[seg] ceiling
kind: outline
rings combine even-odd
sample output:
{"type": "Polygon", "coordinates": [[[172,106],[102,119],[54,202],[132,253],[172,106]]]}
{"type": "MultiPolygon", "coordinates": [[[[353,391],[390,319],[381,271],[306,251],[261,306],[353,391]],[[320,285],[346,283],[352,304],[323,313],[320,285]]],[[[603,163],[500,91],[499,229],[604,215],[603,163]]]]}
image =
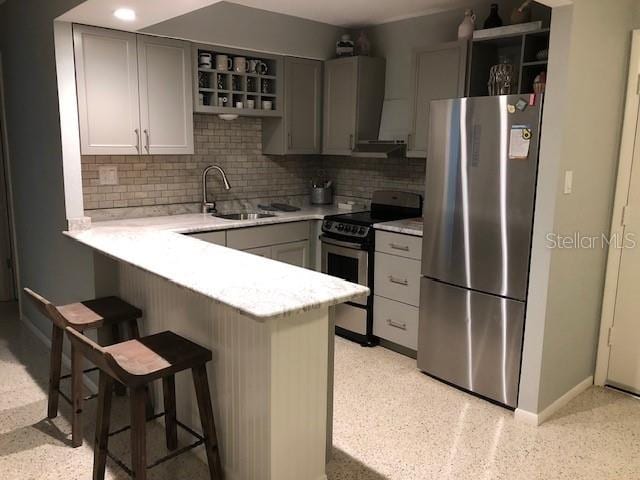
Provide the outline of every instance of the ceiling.
{"type": "MultiPolygon", "coordinates": [[[[236,0],[232,3],[307,19],[342,27],[352,27],[374,25],[466,6],[470,0],[282,0],[236,0]]],[[[87,0],[58,18],[60,20],[131,31],[136,31],[164,21],[222,1],[220,0],[87,0]],[[132,22],[124,22],[115,18],[112,13],[121,6],[135,9],[138,18],[132,22]]],[[[573,0],[538,0],[545,5],[555,6],[569,3],[573,0]]]]}

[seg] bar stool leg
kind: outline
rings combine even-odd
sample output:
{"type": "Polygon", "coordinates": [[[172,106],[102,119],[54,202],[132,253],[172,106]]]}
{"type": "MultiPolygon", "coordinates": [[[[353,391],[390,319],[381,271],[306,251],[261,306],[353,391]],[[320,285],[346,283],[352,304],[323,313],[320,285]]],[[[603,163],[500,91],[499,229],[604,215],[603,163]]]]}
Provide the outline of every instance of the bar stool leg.
{"type": "Polygon", "coordinates": [[[176,411],[175,375],[170,375],[163,378],[163,391],[164,399],[165,421],[166,444],[168,450],[175,450],[177,447],[177,434],[176,411]]]}
{"type": "MultiPolygon", "coordinates": [[[[117,323],[112,325],[112,343],[119,343],[124,340],[123,336],[117,323]]],[[[115,382],[114,386],[115,392],[117,396],[121,397],[126,395],[126,387],[119,382],[115,382]]]]}
{"type": "Polygon", "coordinates": [[[72,445],[74,448],[82,445],[83,441],[82,419],[83,399],[83,359],[81,354],[72,344],[71,351],[71,368],[72,412],[72,445]]]}
{"type": "Polygon", "coordinates": [[[133,478],[136,480],[146,480],[146,421],[145,402],[146,394],[144,386],[131,389],[131,451],[133,478]]]}
{"type": "Polygon", "coordinates": [[[203,364],[192,369],[192,372],[204,439],[211,480],[219,480],[223,478],[216,433],[215,424],[212,408],[210,394],[209,385],[207,376],[206,365],[203,364]]]}
{"type": "Polygon", "coordinates": [[[93,480],[104,480],[106,464],[109,433],[112,398],[114,383],[113,379],[107,374],[100,370],[99,379],[99,390],[94,450],[93,480]]]}
{"type": "Polygon", "coordinates": [[[53,323],[52,330],[50,361],[49,391],[48,400],[48,412],[47,416],[51,419],[57,417],[58,412],[59,394],[62,356],[64,331],[53,323]]]}
{"type": "MultiPolygon", "coordinates": [[[[145,386],[146,397],[145,401],[147,418],[150,419],[154,416],[154,412],[155,413],[150,390],[149,385],[145,386]]],[[[133,319],[129,321],[130,337],[132,339],[140,339],[140,334],[137,319],[133,319]]]]}

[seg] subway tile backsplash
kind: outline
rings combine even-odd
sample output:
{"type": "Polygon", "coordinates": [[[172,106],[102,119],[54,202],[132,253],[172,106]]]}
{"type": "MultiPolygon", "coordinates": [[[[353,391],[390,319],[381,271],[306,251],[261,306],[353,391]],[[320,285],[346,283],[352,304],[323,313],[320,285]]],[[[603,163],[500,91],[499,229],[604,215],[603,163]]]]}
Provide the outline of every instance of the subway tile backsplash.
{"type": "Polygon", "coordinates": [[[82,156],[83,191],[86,214],[96,219],[194,212],[198,211],[201,200],[201,173],[208,164],[218,164],[225,170],[233,189],[224,192],[219,176],[213,171],[208,178],[209,194],[223,210],[225,205],[274,201],[290,198],[293,203],[302,204],[309,193],[311,179],[321,173],[334,180],[335,194],[339,196],[369,199],[374,190],[385,188],[422,191],[424,182],[424,160],[404,159],[365,159],[346,157],[302,156],[266,156],[261,154],[261,119],[244,117],[229,122],[212,115],[196,114],[194,118],[195,155],[119,156],[82,156]],[[115,184],[100,185],[100,167],[116,167],[117,177],[115,184]]]}

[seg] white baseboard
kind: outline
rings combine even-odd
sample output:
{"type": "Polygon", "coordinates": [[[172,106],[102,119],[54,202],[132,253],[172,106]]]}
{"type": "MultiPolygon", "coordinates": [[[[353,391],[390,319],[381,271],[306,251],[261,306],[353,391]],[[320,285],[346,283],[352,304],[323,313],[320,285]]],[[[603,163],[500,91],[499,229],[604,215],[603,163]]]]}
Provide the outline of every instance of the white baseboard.
{"type": "Polygon", "coordinates": [[[593,376],[590,376],[575,386],[538,414],[516,408],[514,418],[518,421],[532,425],[539,426],[547,420],[554,414],[576,397],[593,385],[593,376]]]}
{"type": "MultiPolygon", "coordinates": [[[[37,328],[33,322],[24,315],[22,315],[21,320],[35,337],[43,343],[49,351],[51,348],[51,341],[41,330],[37,328]]],[[[83,382],[88,389],[93,393],[98,392],[98,387],[87,375],[83,375],[83,382]]],[[[71,367],[71,361],[67,354],[63,351],[62,358],[62,363],[69,371],[71,367]]]]}

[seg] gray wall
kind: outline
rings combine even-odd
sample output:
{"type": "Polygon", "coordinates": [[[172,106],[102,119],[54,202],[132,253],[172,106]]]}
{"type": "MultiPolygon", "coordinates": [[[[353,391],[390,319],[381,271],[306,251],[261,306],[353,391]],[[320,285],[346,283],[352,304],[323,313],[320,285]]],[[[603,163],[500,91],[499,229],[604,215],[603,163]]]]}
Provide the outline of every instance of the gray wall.
{"type": "Polygon", "coordinates": [[[544,202],[545,208],[537,208],[533,256],[532,284],[530,291],[522,385],[520,408],[539,413],[572,388],[593,374],[599,328],[605,268],[607,252],[605,248],[583,249],[548,249],[541,241],[548,225],[548,231],[568,235],[578,232],[584,235],[598,235],[609,232],[619,149],[630,41],[635,18],[628,13],[637,6],[636,0],[605,2],[598,0],[577,0],[572,7],[562,7],[563,25],[557,25],[563,35],[569,32],[561,58],[551,59],[548,102],[554,99],[561,103],[544,113],[538,207],[544,202]],[[565,170],[574,171],[574,186],[572,195],[563,195],[563,179],[565,170]],[[539,367],[538,391],[529,383],[536,377],[527,375],[539,367]],[[527,339],[533,328],[543,341],[527,339]]]}
{"type": "Polygon", "coordinates": [[[230,46],[266,52],[318,59],[332,58],[335,53],[335,44],[344,29],[326,24],[296,17],[279,14],[227,2],[221,2],[144,29],[142,32],[167,36],[200,42],[230,46]]]}
{"type": "MultiPolygon", "coordinates": [[[[53,18],[81,2],[77,0],[9,0],[0,6],[0,51],[2,52],[9,151],[11,167],[17,241],[17,249],[22,287],[29,286],[57,302],[64,302],[93,295],[93,267],[90,253],[64,237],[61,232],[66,229],[58,100],[53,41],[53,18]]],[[[24,314],[37,323],[38,328],[48,334],[51,325],[28,307],[24,314]]]]}

